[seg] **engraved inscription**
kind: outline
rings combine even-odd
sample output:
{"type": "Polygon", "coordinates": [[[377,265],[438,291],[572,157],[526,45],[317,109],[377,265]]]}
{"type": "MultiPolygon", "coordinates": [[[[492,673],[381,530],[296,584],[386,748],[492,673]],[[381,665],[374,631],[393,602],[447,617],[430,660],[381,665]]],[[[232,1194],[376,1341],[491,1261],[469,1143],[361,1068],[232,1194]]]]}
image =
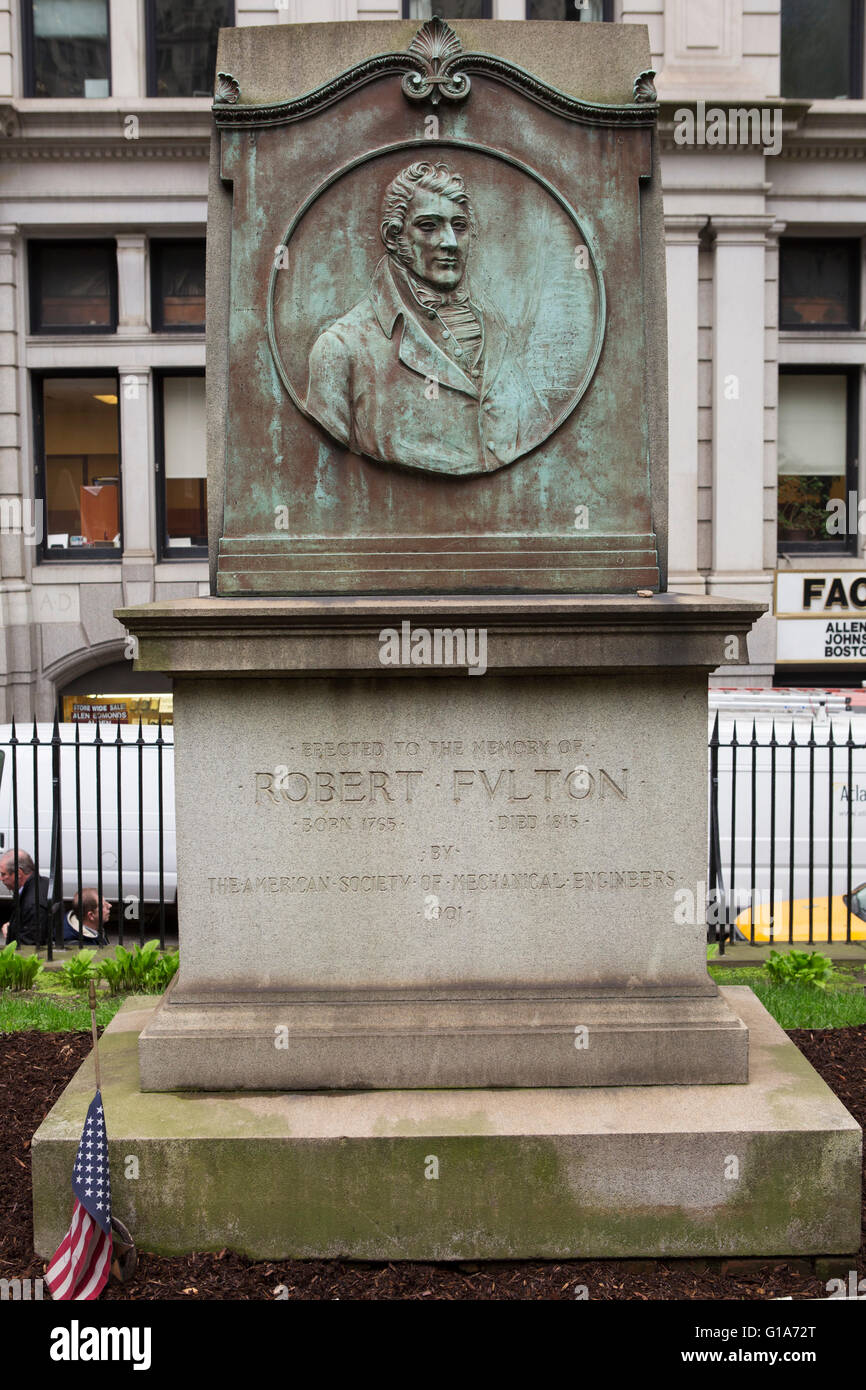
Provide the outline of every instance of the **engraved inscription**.
{"type": "MultiPolygon", "coordinates": [[[[452,768],[449,782],[451,798],[456,805],[470,798],[482,803],[544,801],[566,798],[578,801],[611,797],[628,800],[629,767],[618,768],[615,774],[601,767],[594,774],[586,767],[537,767],[527,771],[501,766],[497,768],[462,767],[452,768]]],[[[258,805],[299,805],[308,802],[349,804],[412,803],[425,777],[424,769],[303,770],[286,768],[276,771],[255,772],[255,800],[258,805]]]]}
{"type": "Polygon", "coordinates": [[[547,872],[540,870],[515,870],[420,874],[406,873],[375,874],[365,873],[314,875],[241,875],[211,876],[207,879],[210,895],[303,893],[336,891],[340,893],[393,893],[407,890],[469,892],[501,891],[518,893],[550,890],[584,892],[627,890],[676,886],[677,878],[674,870],[622,868],[618,869],[547,872]]]}

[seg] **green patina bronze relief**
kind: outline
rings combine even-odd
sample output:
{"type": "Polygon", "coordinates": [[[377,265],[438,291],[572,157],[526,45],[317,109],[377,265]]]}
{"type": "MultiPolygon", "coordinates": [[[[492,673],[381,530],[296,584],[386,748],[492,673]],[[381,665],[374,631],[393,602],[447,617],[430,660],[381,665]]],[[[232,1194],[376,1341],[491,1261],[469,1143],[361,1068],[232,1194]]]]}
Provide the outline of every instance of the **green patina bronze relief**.
{"type": "MultiPolygon", "coordinates": [[[[307,396],[302,400],[282,362],[276,330],[271,341],[278,369],[292,399],[344,446],[383,462],[440,473],[463,474],[490,472],[526,454],[554,432],[578,402],[598,359],[603,335],[604,290],[574,213],[523,175],[528,212],[524,245],[534,243],[534,257],[521,256],[524,278],[507,296],[510,323],[493,297],[496,283],[507,287],[516,252],[506,239],[493,246],[482,290],[467,274],[470,249],[480,234],[471,195],[461,174],[444,163],[420,161],[401,169],[385,189],[378,226],[387,255],[376,266],[365,298],[320,333],[310,353],[307,396]],[[574,275],[577,256],[587,259],[581,276],[574,275]]],[[[488,159],[480,166],[490,173],[489,201],[501,222],[510,222],[504,187],[488,159]]],[[[289,322],[282,330],[290,341],[303,326],[289,322]]],[[[305,281],[307,268],[299,256],[295,272],[305,281]]],[[[272,288],[281,281],[275,269],[272,288]]]]}
{"type": "Polygon", "coordinates": [[[218,573],[219,592],[615,591],[659,584],[650,484],[651,432],[645,365],[643,184],[650,180],[654,116],[650,73],[639,74],[632,103],[601,105],[567,96],[499,57],[464,53],[455,32],[437,19],[424,26],[405,52],[374,56],[305,96],[277,104],[243,104],[244,73],[220,73],[214,110],[221,139],[221,177],[233,192],[224,517],[218,573]]]}

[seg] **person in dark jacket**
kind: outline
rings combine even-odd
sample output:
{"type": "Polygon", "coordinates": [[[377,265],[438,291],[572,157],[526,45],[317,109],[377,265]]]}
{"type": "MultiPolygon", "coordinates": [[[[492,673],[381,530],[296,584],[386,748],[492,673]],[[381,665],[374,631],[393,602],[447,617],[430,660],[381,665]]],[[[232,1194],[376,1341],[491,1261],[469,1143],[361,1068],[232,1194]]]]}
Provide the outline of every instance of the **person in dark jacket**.
{"type": "Polygon", "coordinates": [[[50,920],[50,913],[48,897],[48,882],[43,878],[36,879],[35,865],[30,855],[20,850],[17,855],[17,866],[14,852],[7,853],[0,860],[0,879],[13,895],[13,906],[9,923],[1,928],[7,944],[17,941],[19,946],[42,946],[46,943],[50,920]]]}
{"type": "Polygon", "coordinates": [[[71,907],[64,920],[64,946],[84,945],[89,946],[101,946],[109,944],[104,926],[110,915],[111,905],[106,899],[102,899],[102,909],[100,914],[98,893],[94,890],[87,888],[82,890],[81,901],[82,914],[79,904],[79,894],[74,895],[71,907]]]}

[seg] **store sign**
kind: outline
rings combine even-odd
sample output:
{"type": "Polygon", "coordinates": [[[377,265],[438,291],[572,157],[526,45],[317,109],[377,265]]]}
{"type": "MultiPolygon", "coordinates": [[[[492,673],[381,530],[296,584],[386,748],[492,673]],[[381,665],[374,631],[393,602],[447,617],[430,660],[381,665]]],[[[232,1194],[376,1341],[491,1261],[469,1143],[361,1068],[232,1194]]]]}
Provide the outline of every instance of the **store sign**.
{"type": "Polygon", "coordinates": [[[65,722],[79,723],[137,724],[140,719],[143,724],[156,724],[160,719],[164,727],[173,723],[172,695],[118,695],[104,696],[96,695],[65,696],[63,700],[63,718],[65,722]]]}
{"type": "Polygon", "coordinates": [[[77,723],[110,722],[115,723],[127,723],[129,718],[126,704],[115,702],[101,702],[72,699],[68,701],[69,707],[69,713],[64,709],[64,717],[68,722],[77,723]]]}
{"type": "Polygon", "coordinates": [[[776,574],[777,664],[815,664],[849,662],[866,662],[866,573],[852,570],[839,572],[817,572],[785,571],[776,574]]]}

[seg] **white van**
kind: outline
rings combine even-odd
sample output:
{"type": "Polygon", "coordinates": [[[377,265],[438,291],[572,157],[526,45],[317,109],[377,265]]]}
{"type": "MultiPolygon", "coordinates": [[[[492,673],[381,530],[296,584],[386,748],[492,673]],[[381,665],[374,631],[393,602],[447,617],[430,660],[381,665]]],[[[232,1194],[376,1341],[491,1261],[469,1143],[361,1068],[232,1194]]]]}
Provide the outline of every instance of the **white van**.
{"type": "Polygon", "coordinates": [[[724,894],[733,896],[734,913],[749,906],[752,887],[768,902],[771,884],[773,900],[834,898],[848,890],[850,833],[850,886],[855,889],[866,880],[866,712],[861,705],[848,709],[845,697],[828,691],[710,691],[708,729],[711,738],[718,715],[718,832],[724,894]],[[849,727],[852,740],[849,783],[849,727]],[[769,743],[775,732],[775,760],[769,743]],[[754,869],[751,861],[754,822],[754,869]],[[734,732],[739,747],[731,748],[734,732]],[[755,741],[753,778],[753,729],[755,741]]]}
{"type": "MultiPolygon", "coordinates": [[[[96,889],[101,862],[103,896],[113,901],[141,898],[145,904],[160,901],[159,845],[161,837],[163,901],[173,904],[177,895],[173,728],[162,728],[163,749],[157,747],[158,725],[142,726],[140,744],[138,726],[59,723],[59,796],[64,899],[78,891],[80,843],[81,886],[96,889]],[[160,760],[162,776],[160,817],[160,760]],[[118,771],[121,793],[118,806],[118,771]]],[[[39,876],[50,877],[53,823],[53,727],[52,723],[15,724],[16,745],[12,745],[12,725],[0,725],[0,854],[14,849],[13,788],[17,796],[17,847],[36,858],[36,801],[34,783],[38,794],[39,876]]]]}

